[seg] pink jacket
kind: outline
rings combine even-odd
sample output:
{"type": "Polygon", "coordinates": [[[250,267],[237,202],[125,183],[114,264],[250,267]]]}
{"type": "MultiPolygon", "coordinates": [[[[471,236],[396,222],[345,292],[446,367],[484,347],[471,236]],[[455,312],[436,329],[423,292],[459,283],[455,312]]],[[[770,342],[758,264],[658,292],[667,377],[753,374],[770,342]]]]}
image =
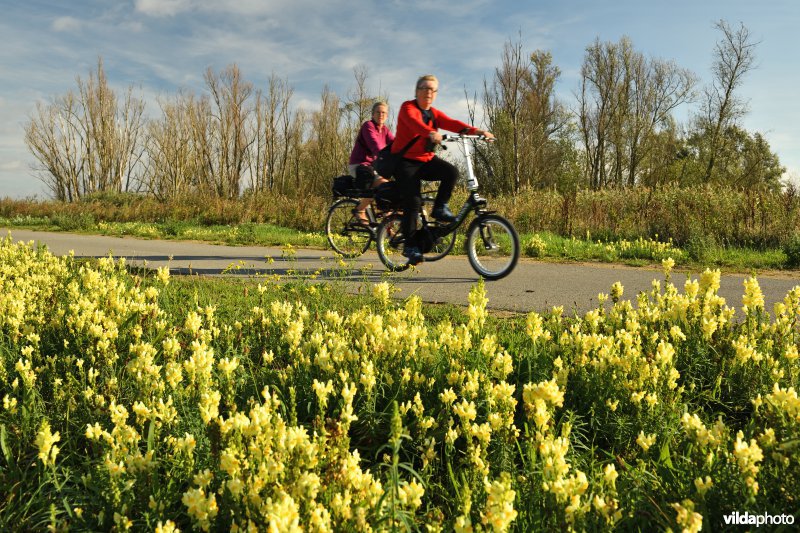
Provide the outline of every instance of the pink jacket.
{"type": "Polygon", "coordinates": [[[370,164],[376,159],[378,152],[388,144],[394,140],[394,135],[384,123],[380,131],[374,121],[371,119],[363,123],[355,142],[352,151],[350,155],[349,164],[353,165],[360,164],[370,164]]]}

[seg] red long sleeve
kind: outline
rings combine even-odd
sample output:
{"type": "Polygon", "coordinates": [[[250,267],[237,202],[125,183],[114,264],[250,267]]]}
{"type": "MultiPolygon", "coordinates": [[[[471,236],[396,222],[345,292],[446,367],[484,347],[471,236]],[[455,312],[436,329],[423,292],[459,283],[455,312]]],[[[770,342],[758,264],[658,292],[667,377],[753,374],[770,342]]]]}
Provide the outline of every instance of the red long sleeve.
{"type": "Polygon", "coordinates": [[[403,149],[417,134],[421,137],[405,153],[404,158],[426,162],[434,158],[434,152],[426,150],[429,133],[440,128],[452,132],[460,132],[467,130],[472,134],[477,130],[466,123],[451,118],[436,108],[431,108],[433,115],[433,122],[429,124],[424,123],[421,110],[416,104],[415,100],[410,100],[403,103],[399,112],[395,140],[392,145],[392,152],[396,153],[403,149]]]}

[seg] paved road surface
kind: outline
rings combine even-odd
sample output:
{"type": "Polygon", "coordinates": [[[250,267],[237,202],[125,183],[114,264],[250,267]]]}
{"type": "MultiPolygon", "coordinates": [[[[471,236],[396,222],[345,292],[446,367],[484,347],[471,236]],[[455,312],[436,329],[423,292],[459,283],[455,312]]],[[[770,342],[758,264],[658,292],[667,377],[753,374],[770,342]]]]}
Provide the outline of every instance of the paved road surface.
{"type": "MultiPolygon", "coordinates": [[[[416,272],[387,274],[374,250],[351,262],[351,267],[342,270],[329,250],[297,249],[295,259],[284,258],[280,248],[220,246],[193,242],[164,241],[54,233],[0,228],[0,235],[5,236],[10,231],[13,239],[43,243],[55,254],[61,255],[73,250],[79,257],[125,256],[133,265],[146,263],[150,267],[169,266],[172,274],[223,275],[246,277],[276,274],[297,276],[321,270],[320,278],[335,278],[351,283],[354,289],[366,282],[390,280],[400,289],[399,297],[417,294],[425,301],[466,305],[468,292],[478,279],[465,256],[446,257],[439,262],[421,264],[416,272]]],[[[612,284],[619,280],[625,288],[624,297],[633,300],[640,291],[650,291],[652,280],[665,281],[661,269],[599,264],[552,263],[521,259],[514,272],[504,279],[486,283],[489,308],[523,312],[533,310],[544,311],[555,305],[563,305],[566,313],[583,313],[596,306],[598,293],[608,293],[612,284]]],[[[769,312],[774,302],[780,301],[791,288],[800,284],[800,272],[758,275],[769,312]]],[[[732,306],[740,307],[745,275],[723,275],[719,294],[732,306]]],[[[671,277],[681,290],[686,274],[677,272],[671,277]]]]}

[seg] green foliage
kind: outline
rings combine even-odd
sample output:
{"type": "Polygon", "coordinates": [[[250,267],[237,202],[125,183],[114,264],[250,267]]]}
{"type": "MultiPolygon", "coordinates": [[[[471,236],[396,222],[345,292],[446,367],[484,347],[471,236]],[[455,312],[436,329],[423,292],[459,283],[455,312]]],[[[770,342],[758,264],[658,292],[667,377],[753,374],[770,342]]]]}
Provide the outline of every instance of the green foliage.
{"type": "Polygon", "coordinates": [[[92,213],[72,213],[56,214],[51,218],[51,222],[60,229],[64,231],[76,231],[89,230],[94,228],[96,224],[96,221],[92,213]]]}
{"type": "Polygon", "coordinates": [[[791,236],[783,246],[783,250],[786,256],[786,265],[790,268],[796,268],[800,267],[800,232],[793,232],[791,236]]]}
{"type": "MultiPolygon", "coordinates": [[[[782,268],[788,255],[785,248],[792,233],[800,232],[800,197],[792,187],[782,191],[732,189],[720,186],[681,187],[667,186],[650,189],[639,188],[592,191],[580,190],[562,194],[554,190],[525,189],[513,196],[498,196],[490,198],[490,207],[508,217],[521,235],[524,254],[533,257],[562,257],[580,260],[629,261],[649,260],[657,262],[664,257],[653,248],[657,242],[670,244],[674,259],[680,263],[683,256],[695,262],[713,261],[738,268],[782,268]],[[548,246],[535,245],[534,235],[538,235],[548,246]]],[[[203,196],[189,196],[170,202],[160,202],[145,197],[123,196],[126,201],[109,204],[97,201],[73,204],[25,200],[0,199],[0,213],[5,225],[46,228],[48,220],[55,228],[76,231],[97,231],[104,234],[203,240],[239,244],[326,246],[321,230],[330,198],[309,196],[300,198],[263,193],[253,193],[236,200],[209,199],[203,196]]],[[[451,204],[456,205],[466,197],[465,190],[456,190],[451,204]]]]}
{"type": "Polygon", "coordinates": [[[684,247],[685,251],[692,260],[702,263],[708,261],[713,251],[716,247],[716,243],[713,235],[705,235],[699,231],[696,230],[691,232],[689,237],[684,247]]]}
{"type": "Polygon", "coordinates": [[[534,234],[523,242],[522,251],[524,255],[531,257],[543,257],[546,251],[547,245],[538,234],[534,234]]]}

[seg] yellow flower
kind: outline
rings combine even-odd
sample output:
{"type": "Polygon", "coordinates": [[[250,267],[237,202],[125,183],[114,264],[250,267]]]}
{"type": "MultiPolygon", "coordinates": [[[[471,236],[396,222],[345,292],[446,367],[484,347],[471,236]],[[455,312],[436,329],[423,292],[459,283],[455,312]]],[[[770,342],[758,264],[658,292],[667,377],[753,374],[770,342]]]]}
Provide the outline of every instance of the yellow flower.
{"type": "Polygon", "coordinates": [[[327,406],[328,398],[333,389],[333,382],[329,380],[325,383],[320,382],[315,377],[312,387],[318,398],[320,410],[324,410],[327,406]]]}
{"type": "Polygon", "coordinates": [[[457,398],[455,393],[451,388],[447,388],[439,395],[441,402],[448,405],[453,403],[457,398]]]}
{"type": "Polygon", "coordinates": [[[618,476],[618,474],[613,463],[608,463],[604,469],[604,480],[607,485],[613,490],[617,489],[615,483],[618,476]]]}
{"type": "Polygon", "coordinates": [[[704,295],[710,292],[712,294],[716,294],[719,289],[721,273],[719,269],[711,270],[707,269],[701,274],[700,281],[700,293],[704,295]]]}
{"type": "Polygon", "coordinates": [[[155,529],[155,533],[179,533],[180,529],[176,527],[175,523],[168,519],[166,522],[159,521],[155,529]]]}
{"type": "Polygon", "coordinates": [[[18,401],[17,399],[6,394],[3,399],[3,408],[11,414],[16,414],[18,401]]]}
{"type": "Polygon", "coordinates": [[[217,364],[219,370],[226,376],[230,376],[236,369],[239,365],[239,361],[237,357],[227,358],[227,357],[219,360],[217,364]]]}
{"type": "Polygon", "coordinates": [[[35,442],[39,450],[38,457],[45,465],[54,465],[59,449],[54,443],[61,441],[59,432],[52,434],[48,421],[44,421],[41,426],[39,431],[36,437],[35,442]]]}
{"type": "Polygon", "coordinates": [[[677,514],[676,520],[682,528],[684,533],[696,533],[702,529],[702,515],[694,511],[694,503],[690,500],[687,499],[680,503],[675,503],[670,505],[676,510],[677,514]]]}
{"type": "Polygon", "coordinates": [[[461,403],[453,406],[453,412],[461,419],[463,424],[466,424],[473,421],[477,417],[477,412],[475,404],[471,401],[464,399],[461,403]]]}
{"type": "Polygon", "coordinates": [[[669,276],[675,264],[674,258],[670,257],[669,258],[663,259],[662,260],[662,265],[666,277],[670,277],[669,276]]]}
{"type": "Polygon", "coordinates": [[[655,442],[656,440],[656,434],[646,435],[641,430],[637,437],[636,442],[646,453],[655,442]]]}
{"type": "Polygon", "coordinates": [[[564,394],[559,388],[555,380],[544,381],[536,384],[529,383],[523,386],[523,399],[526,405],[532,405],[535,399],[540,399],[552,406],[559,407],[563,407],[564,394]]]}
{"type": "Polygon", "coordinates": [[[398,496],[401,504],[410,508],[411,510],[416,509],[422,505],[422,498],[425,492],[423,486],[415,480],[410,481],[412,482],[401,484],[398,490],[398,496]]]}
{"type": "Polygon", "coordinates": [[[216,517],[218,510],[215,496],[213,493],[206,497],[205,492],[201,487],[194,489],[190,489],[182,496],[182,502],[187,508],[188,513],[197,523],[203,531],[208,531],[210,527],[210,522],[216,517]]]}
{"type": "Polygon", "coordinates": [[[208,424],[219,416],[219,403],[221,399],[221,393],[215,389],[210,392],[203,392],[201,396],[199,405],[198,405],[201,417],[205,424],[208,424]]]}
{"type": "Polygon", "coordinates": [[[622,284],[618,281],[612,285],[611,290],[611,297],[613,302],[617,303],[622,296],[624,292],[624,288],[622,284]]]}
{"type": "Polygon", "coordinates": [[[517,516],[517,512],[513,506],[516,493],[511,487],[511,477],[507,472],[503,472],[499,478],[491,482],[487,479],[484,479],[484,485],[487,495],[487,499],[484,509],[481,513],[481,522],[495,531],[507,531],[517,516]]]}
{"type": "Polygon", "coordinates": [[[686,336],[678,325],[673,325],[670,329],[670,335],[674,341],[686,341],[686,336]]]}
{"type": "Polygon", "coordinates": [[[486,306],[488,302],[488,298],[486,296],[484,280],[481,278],[477,284],[473,286],[468,296],[469,305],[467,311],[469,322],[468,326],[471,331],[478,332],[483,326],[487,316],[486,306]]]}
{"type": "Polygon", "coordinates": [[[184,325],[185,328],[194,334],[198,333],[202,325],[202,319],[196,312],[192,311],[187,315],[184,325]]]}
{"type": "Polygon", "coordinates": [[[708,490],[713,486],[713,482],[710,476],[705,476],[705,479],[699,477],[694,480],[695,487],[700,495],[704,496],[708,490]]]}
{"type": "Polygon", "coordinates": [[[389,301],[390,297],[390,285],[386,282],[382,282],[374,285],[372,290],[373,296],[383,305],[387,305],[389,301]]]}
{"type": "Polygon", "coordinates": [[[758,445],[755,439],[751,439],[749,444],[743,440],[743,433],[739,430],[734,444],[733,455],[744,478],[745,483],[754,495],[758,492],[758,484],[755,479],[759,469],[758,463],[762,461],[764,457],[761,449],[758,445]]]}
{"type": "Polygon", "coordinates": [[[551,336],[550,332],[544,329],[542,317],[537,312],[532,312],[528,314],[526,321],[526,333],[534,343],[539,339],[549,340],[551,336]]]}
{"type": "Polygon", "coordinates": [[[743,305],[745,313],[759,308],[764,309],[764,297],[757,280],[755,277],[749,277],[743,281],[744,286],[743,305]]]}

